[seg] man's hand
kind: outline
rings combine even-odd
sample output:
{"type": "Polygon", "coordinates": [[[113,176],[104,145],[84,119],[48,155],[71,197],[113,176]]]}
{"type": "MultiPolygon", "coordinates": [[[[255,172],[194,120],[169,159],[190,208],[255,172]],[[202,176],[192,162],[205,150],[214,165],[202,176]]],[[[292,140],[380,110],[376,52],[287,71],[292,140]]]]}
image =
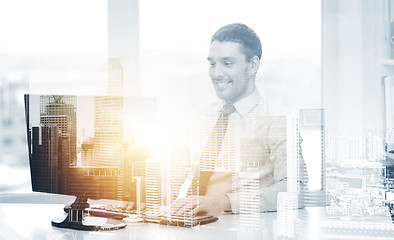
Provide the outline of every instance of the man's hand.
{"type": "Polygon", "coordinates": [[[184,215],[186,213],[190,213],[196,215],[202,215],[206,214],[215,215],[220,214],[224,210],[231,209],[230,199],[225,195],[197,196],[193,195],[182,199],[178,199],[172,203],[171,207],[172,211],[172,214],[180,215],[184,215]]]}

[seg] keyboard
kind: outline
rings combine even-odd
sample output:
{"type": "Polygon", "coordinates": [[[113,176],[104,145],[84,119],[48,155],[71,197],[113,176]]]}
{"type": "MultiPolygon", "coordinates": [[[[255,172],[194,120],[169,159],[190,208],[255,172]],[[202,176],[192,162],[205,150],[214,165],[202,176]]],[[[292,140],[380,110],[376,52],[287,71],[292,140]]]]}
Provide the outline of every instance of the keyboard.
{"type": "MultiPolygon", "coordinates": [[[[192,218],[185,218],[184,216],[170,215],[165,216],[160,214],[154,215],[148,215],[150,216],[145,215],[145,211],[141,211],[141,217],[145,222],[150,223],[154,223],[164,225],[178,226],[185,227],[193,227],[199,225],[207,224],[218,220],[218,218],[213,216],[196,216],[192,218]]],[[[130,214],[135,216],[137,213],[136,209],[110,205],[91,205],[91,207],[85,210],[92,216],[112,218],[122,220],[120,219],[128,218],[130,214]]]]}
{"type": "Polygon", "coordinates": [[[145,216],[144,219],[145,222],[155,223],[163,225],[179,226],[184,227],[194,227],[194,226],[207,224],[215,221],[219,219],[218,218],[213,216],[196,216],[192,218],[186,218],[174,216],[172,216],[169,218],[165,216],[145,216]]]}
{"type": "Polygon", "coordinates": [[[120,220],[124,218],[130,217],[129,216],[129,214],[133,214],[131,211],[129,212],[117,210],[108,210],[104,207],[106,206],[91,206],[90,208],[84,209],[92,216],[101,217],[112,218],[120,220]]]}

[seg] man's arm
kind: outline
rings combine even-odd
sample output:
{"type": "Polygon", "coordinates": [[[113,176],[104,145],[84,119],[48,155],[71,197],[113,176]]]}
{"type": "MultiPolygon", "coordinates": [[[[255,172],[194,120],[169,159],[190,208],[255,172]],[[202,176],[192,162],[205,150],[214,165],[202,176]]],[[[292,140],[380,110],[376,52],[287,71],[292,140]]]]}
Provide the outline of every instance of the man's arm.
{"type": "MultiPolygon", "coordinates": [[[[286,117],[274,117],[267,132],[270,149],[270,158],[274,165],[273,178],[275,183],[270,186],[262,189],[261,194],[262,211],[277,211],[277,201],[279,192],[287,192],[287,150],[286,117]]],[[[294,165],[299,168],[295,170],[299,173],[299,179],[293,179],[299,184],[300,190],[298,194],[298,208],[302,208],[305,207],[304,196],[304,192],[307,188],[306,186],[308,179],[306,168],[301,149],[302,138],[300,136],[299,149],[299,163],[294,165]]]]}
{"type": "Polygon", "coordinates": [[[287,160],[286,121],[286,117],[271,117],[269,125],[267,131],[267,137],[269,148],[270,154],[269,158],[274,167],[273,172],[273,179],[274,183],[267,187],[262,188],[261,195],[261,211],[277,211],[277,201],[279,192],[287,192],[287,160]]]}

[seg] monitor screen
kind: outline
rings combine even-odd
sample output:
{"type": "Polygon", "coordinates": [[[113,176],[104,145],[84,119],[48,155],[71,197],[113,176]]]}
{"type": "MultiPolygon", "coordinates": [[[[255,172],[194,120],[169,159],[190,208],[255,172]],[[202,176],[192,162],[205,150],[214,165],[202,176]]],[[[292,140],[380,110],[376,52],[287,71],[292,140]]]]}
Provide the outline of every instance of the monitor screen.
{"type": "Polygon", "coordinates": [[[150,151],[149,145],[140,140],[149,135],[154,134],[157,124],[157,113],[156,100],[152,98],[147,98],[112,96],[81,96],[59,95],[40,95],[26,94],[25,99],[25,105],[32,187],[32,191],[82,196],[93,199],[111,199],[129,201],[135,201],[136,185],[133,178],[137,176],[144,177],[145,171],[145,163],[150,151]]]}

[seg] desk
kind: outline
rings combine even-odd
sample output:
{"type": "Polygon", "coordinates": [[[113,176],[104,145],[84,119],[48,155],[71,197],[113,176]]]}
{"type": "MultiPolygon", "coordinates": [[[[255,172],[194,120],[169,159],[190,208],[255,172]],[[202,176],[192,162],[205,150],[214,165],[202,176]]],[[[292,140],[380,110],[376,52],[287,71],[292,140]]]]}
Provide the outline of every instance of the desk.
{"type": "MultiPolygon", "coordinates": [[[[114,231],[90,232],[67,229],[56,228],[51,226],[50,220],[64,215],[63,209],[64,205],[60,204],[0,204],[0,239],[96,239],[180,239],[184,240],[189,239],[238,239],[239,234],[237,225],[238,215],[228,215],[220,216],[219,220],[213,223],[197,227],[189,228],[170,226],[165,226],[152,223],[141,223],[129,224],[127,228],[114,231]]],[[[272,221],[275,217],[275,213],[264,215],[266,219],[272,221]]]]}
{"type": "Polygon", "coordinates": [[[251,239],[285,239],[280,235],[284,233],[294,237],[290,239],[393,239],[394,233],[394,227],[389,216],[385,216],[368,220],[362,219],[356,220],[345,217],[340,218],[327,215],[325,208],[307,208],[285,213],[263,213],[259,215],[258,228],[254,229],[242,226],[242,215],[220,215],[218,221],[206,225],[189,228],[166,226],[150,223],[142,223],[130,224],[124,229],[114,231],[98,232],[89,232],[51,227],[51,219],[57,218],[64,215],[63,208],[65,204],[38,204],[16,203],[0,203],[0,239],[78,239],[131,239],[156,239],[160,240],[173,239],[187,240],[192,239],[251,239]]]}

